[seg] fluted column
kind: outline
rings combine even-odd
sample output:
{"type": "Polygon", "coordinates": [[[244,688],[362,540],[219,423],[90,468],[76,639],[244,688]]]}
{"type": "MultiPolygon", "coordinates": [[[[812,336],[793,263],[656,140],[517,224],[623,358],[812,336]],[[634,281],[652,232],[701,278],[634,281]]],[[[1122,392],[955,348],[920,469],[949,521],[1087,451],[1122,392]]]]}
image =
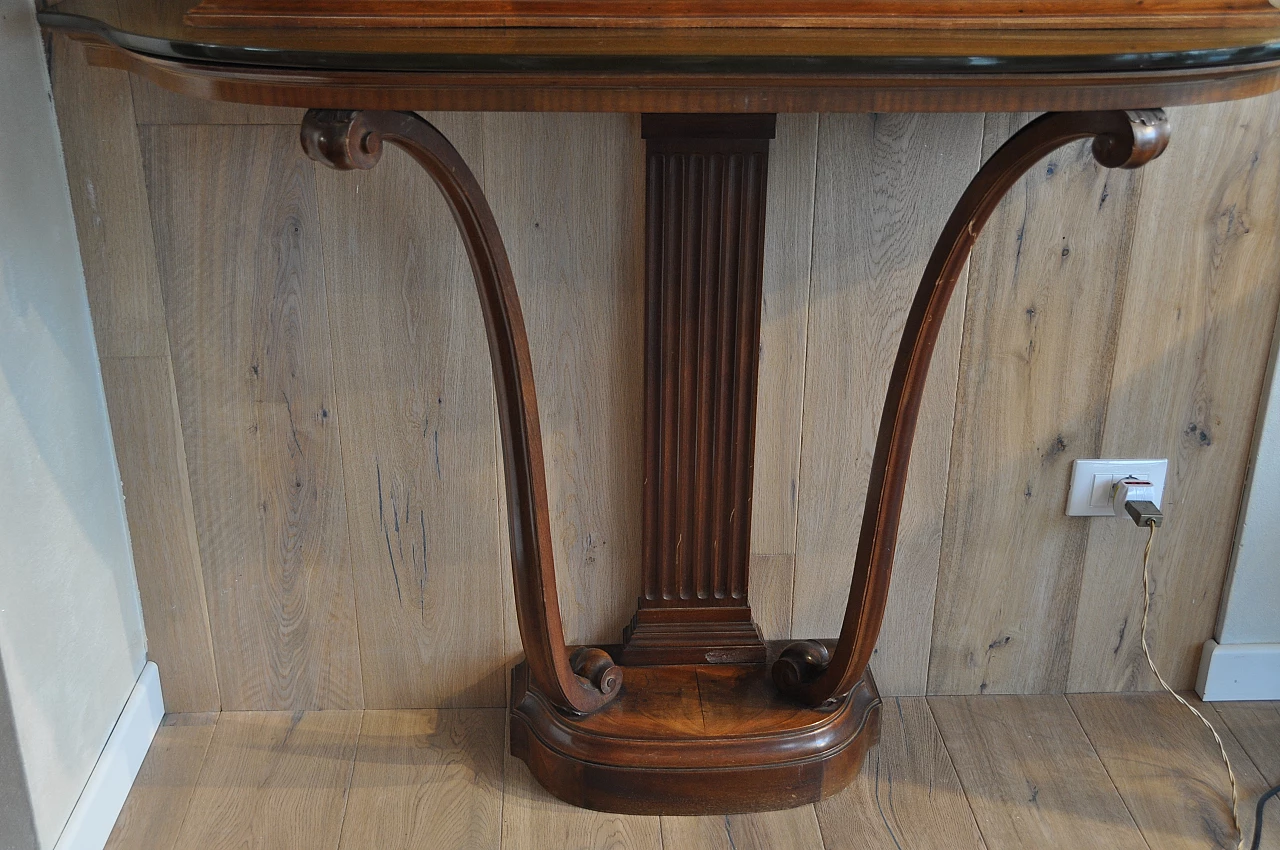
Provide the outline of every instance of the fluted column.
{"type": "Polygon", "coordinates": [[[765,651],[748,606],[748,576],[768,146],[776,125],[774,115],[644,115],[641,129],[646,142],[646,401],[642,557],[643,581],[638,613],[626,633],[625,664],[763,661],[765,651]]]}

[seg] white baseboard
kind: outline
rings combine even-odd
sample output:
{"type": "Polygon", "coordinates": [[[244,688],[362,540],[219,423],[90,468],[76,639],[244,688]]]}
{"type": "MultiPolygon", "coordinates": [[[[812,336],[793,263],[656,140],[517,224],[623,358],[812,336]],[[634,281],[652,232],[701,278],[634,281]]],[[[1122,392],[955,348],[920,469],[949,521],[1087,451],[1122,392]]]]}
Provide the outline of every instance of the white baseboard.
{"type": "Polygon", "coordinates": [[[1280,644],[1220,644],[1211,639],[1204,644],[1196,689],[1204,701],[1231,701],[1280,700],[1280,644]]]}
{"type": "Polygon", "coordinates": [[[148,661],[139,677],[78,800],[54,850],[103,850],[164,714],[163,703],[157,665],[148,661]]]}

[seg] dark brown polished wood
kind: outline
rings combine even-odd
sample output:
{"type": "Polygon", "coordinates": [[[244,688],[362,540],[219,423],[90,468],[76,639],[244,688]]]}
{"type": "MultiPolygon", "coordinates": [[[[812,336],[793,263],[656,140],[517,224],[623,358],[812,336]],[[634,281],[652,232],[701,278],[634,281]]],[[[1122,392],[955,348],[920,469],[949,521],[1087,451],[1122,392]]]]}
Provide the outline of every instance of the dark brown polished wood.
{"type": "Polygon", "coordinates": [[[887,29],[984,28],[999,20],[1006,27],[1091,29],[1214,26],[1265,26],[1275,10],[1266,0],[1073,0],[1069,6],[1060,0],[200,0],[185,17],[192,25],[312,27],[321,26],[495,26],[690,27],[870,27],[887,29]]]}
{"type": "MultiPolygon", "coordinates": [[[[40,21],[85,42],[91,62],[132,71],[175,91],[211,99],[309,107],[301,133],[308,155],[338,169],[374,167],[386,142],[401,147],[429,172],[444,194],[466,243],[481,301],[497,392],[517,612],[526,658],[513,672],[510,748],[555,795],[578,805],[619,812],[685,814],[766,810],[817,801],[846,785],[877,736],[879,699],[867,667],[884,612],[912,438],[934,343],[956,280],[984,223],[1009,187],[1040,158],[1074,139],[1093,138],[1093,155],[1106,167],[1136,167],[1161,154],[1169,129],[1159,106],[1252,96],[1280,88],[1280,14],[1259,0],[967,0],[832,0],[867,20],[800,28],[804,3],[691,0],[687,9],[725,13],[704,27],[633,28],[622,11],[609,27],[538,28],[535,10],[589,9],[597,0],[506,0],[490,8],[532,10],[507,26],[416,29],[410,19],[356,29],[311,17],[307,27],[195,28],[183,19],[193,0],[123,0],[113,22],[77,17],[70,1],[40,21]],[[911,308],[885,404],[840,639],[764,645],[751,621],[747,573],[767,157],[775,111],[1056,110],[1021,129],[980,168],[938,241],[911,308]],[[560,619],[533,371],[515,283],[491,210],[465,162],[438,131],[416,114],[387,110],[504,109],[650,112],[642,121],[647,146],[646,401],[642,598],[625,647],[566,647],[560,619]],[[747,9],[794,17],[749,30],[723,25],[747,9]],[[919,12],[915,24],[890,12],[919,12]],[[923,20],[942,9],[952,18],[923,20]]],[[[377,0],[379,10],[448,10],[462,0],[377,0]]],[[[304,9],[292,0],[217,0],[271,8],[304,9]]],[[[376,0],[351,0],[343,8],[368,11],[376,0]]],[[[618,0],[618,10],[661,6],[618,0]]],[[[318,16],[339,7],[307,4],[318,16]]]]}
{"type": "Polygon", "coordinates": [[[1194,69],[1132,74],[928,75],[902,77],[862,74],[798,77],[794,75],[724,74],[693,81],[685,74],[639,73],[549,73],[459,72],[415,73],[299,70],[178,62],[104,46],[100,42],[87,46],[92,64],[130,71],[176,93],[204,99],[276,106],[438,111],[691,112],[705,113],[766,112],[953,112],[1117,109],[1214,102],[1263,95],[1280,88],[1280,61],[1250,65],[1247,70],[1194,69]]]}
{"type": "Polygon", "coordinates": [[[1162,0],[1161,5],[1198,14],[1130,15],[1122,28],[1116,16],[1084,17],[1070,0],[1032,3],[1040,15],[992,15],[981,3],[965,2],[964,27],[914,26],[910,17],[873,16],[858,27],[535,27],[522,18],[508,27],[194,27],[183,21],[194,0],[122,0],[115,21],[76,16],[76,0],[67,0],[40,16],[41,23],[86,42],[92,63],[130,70],[172,91],[207,99],[310,108],[668,112],[935,111],[1068,111],[1157,107],[1255,96],[1280,87],[1280,12],[1259,0],[1162,0]]]}
{"type": "Polygon", "coordinates": [[[627,665],[764,662],[764,644],[752,620],[747,596],[755,438],[756,396],[764,250],[764,221],[769,140],[774,137],[775,116],[644,115],[641,132],[646,142],[646,347],[644,479],[641,566],[642,592],[637,613],[625,634],[621,660],[627,665]]]}
{"type": "MultiPolygon", "coordinates": [[[[789,808],[821,800],[843,789],[857,773],[867,749],[878,739],[880,700],[869,671],[847,699],[833,710],[810,709],[780,695],[769,683],[761,664],[681,665],[629,668],[622,695],[613,704],[590,716],[572,716],[556,711],[540,693],[529,687],[527,667],[521,663],[512,673],[511,750],[554,795],[577,806],[620,813],[683,815],[739,813],[789,808]]],[[[770,657],[776,657],[780,644],[770,643],[770,657]]]]}

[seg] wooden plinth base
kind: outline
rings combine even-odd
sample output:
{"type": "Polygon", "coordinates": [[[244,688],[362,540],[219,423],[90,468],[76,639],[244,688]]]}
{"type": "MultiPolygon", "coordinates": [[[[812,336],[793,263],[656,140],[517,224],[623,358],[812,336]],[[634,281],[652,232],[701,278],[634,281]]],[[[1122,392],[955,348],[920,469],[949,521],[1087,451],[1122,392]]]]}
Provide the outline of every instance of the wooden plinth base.
{"type": "MultiPolygon", "coordinates": [[[[826,712],[804,707],[780,695],[769,677],[768,664],[680,665],[628,668],[619,698],[590,716],[571,716],[556,709],[530,685],[524,663],[514,668],[511,704],[511,753],[526,763],[539,782],[562,800],[588,809],[629,814],[702,815],[778,810],[817,802],[843,789],[857,773],[867,750],[878,738],[880,700],[869,671],[848,697],[826,712]]],[[[769,644],[769,658],[772,662],[784,644],[769,644]]]]}
{"type": "Polygon", "coordinates": [[[640,608],[624,632],[624,644],[617,658],[625,666],[688,664],[763,664],[766,658],[765,645],[751,617],[751,609],[744,606],[732,608],[640,608]]]}

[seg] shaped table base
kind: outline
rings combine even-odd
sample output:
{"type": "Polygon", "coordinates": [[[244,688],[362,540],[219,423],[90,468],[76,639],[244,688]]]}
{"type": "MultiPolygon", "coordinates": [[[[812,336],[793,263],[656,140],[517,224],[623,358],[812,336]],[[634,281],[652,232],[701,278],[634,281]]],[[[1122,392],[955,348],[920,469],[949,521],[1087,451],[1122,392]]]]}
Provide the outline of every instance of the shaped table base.
{"type": "MultiPolygon", "coordinates": [[[[553,794],[571,804],[595,810],[632,814],[707,815],[786,809],[819,801],[843,789],[857,773],[868,749],[878,740],[880,700],[869,671],[836,710],[813,710],[781,694],[769,679],[763,664],[668,665],[628,668],[626,684],[619,698],[592,715],[578,716],[560,712],[528,684],[528,668],[522,663],[512,673],[511,750],[553,794]]],[[[782,642],[768,643],[771,660],[785,646],[782,642]]]]}

